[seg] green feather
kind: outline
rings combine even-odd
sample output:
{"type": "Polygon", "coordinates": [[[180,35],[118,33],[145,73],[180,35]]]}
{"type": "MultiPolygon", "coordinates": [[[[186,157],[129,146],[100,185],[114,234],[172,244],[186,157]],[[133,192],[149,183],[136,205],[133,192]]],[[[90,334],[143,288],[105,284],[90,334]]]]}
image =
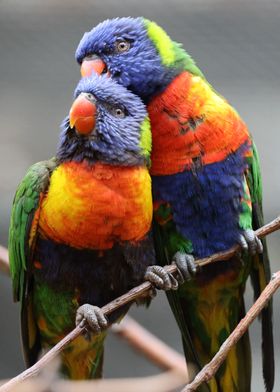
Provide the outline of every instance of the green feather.
{"type": "MultiPolygon", "coordinates": [[[[37,163],[30,168],[18,188],[15,195],[12,208],[9,235],[9,252],[10,268],[13,286],[14,300],[21,302],[21,323],[23,347],[25,356],[26,364],[31,365],[35,361],[41,348],[37,329],[33,319],[30,315],[32,311],[32,298],[29,292],[30,285],[29,278],[29,272],[32,255],[32,243],[29,247],[30,231],[35,212],[39,206],[40,195],[48,189],[50,175],[57,165],[55,159],[37,163]]],[[[36,239],[36,232],[33,241],[33,243],[36,239]]]]}
{"type": "Polygon", "coordinates": [[[149,117],[147,116],[143,121],[140,127],[140,146],[144,155],[149,159],[150,157],[152,146],[152,139],[150,123],[149,117]]]}
{"type": "Polygon", "coordinates": [[[17,189],[13,203],[9,233],[9,249],[10,267],[13,285],[14,297],[15,301],[23,301],[26,281],[25,276],[28,266],[28,262],[30,258],[30,250],[28,245],[29,239],[29,233],[34,214],[39,204],[40,194],[48,188],[50,174],[56,166],[55,160],[46,161],[37,163],[31,167],[17,189]]]}
{"type": "MultiPolygon", "coordinates": [[[[246,178],[252,201],[252,226],[255,231],[264,224],[262,205],[262,185],[260,167],[259,157],[257,149],[254,143],[252,143],[253,156],[248,158],[248,162],[249,168],[246,174],[246,178]]],[[[274,350],[273,337],[272,314],[272,299],[261,313],[262,327],[262,350],[263,374],[267,391],[271,391],[273,389],[274,379],[274,350]]],[[[250,273],[251,280],[254,291],[255,299],[259,296],[264,288],[271,278],[270,266],[266,240],[263,238],[263,253],[254,257],[252,260],[252,267],[250,273]]]]}
{"type": "Polygon", "coordinates": [[[162,64],[168,67],[172,67],[179,68],[183,70],[187,71],[194,75],[199,76],[204,79],[206,79],[201,71],[197,66],[191,56],[183,49],[181,44],[171,40],[171,39],[163,29],[154,22],[147,19],[143,18],[143,22],[146,28],[148,37],[152,41],[156,48],[162,60],[162,64]]]}
{"type": "Polygon", "coordinates": [[[249,188],[252,201],[252,203],[258,203],[261,208],[262,204],[262,181],[260,167],[259,155],[256,146],[254,142],[252,144],[252,151],[253,153],[251,157],[247,158],[247,161],[249,165],[249,169],[246,176],[249,188]]]}

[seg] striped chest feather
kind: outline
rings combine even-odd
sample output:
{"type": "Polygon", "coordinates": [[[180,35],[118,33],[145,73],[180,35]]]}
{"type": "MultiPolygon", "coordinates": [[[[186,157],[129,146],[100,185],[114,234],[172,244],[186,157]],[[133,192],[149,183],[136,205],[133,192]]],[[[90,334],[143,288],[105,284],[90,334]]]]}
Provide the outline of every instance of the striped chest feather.
{"type": "Polygon", "coordinates": [[[52,175],[48,192],[42,199],[39,223],[40,234],[46,238],[78,248],[99,249],[110,249],[116,242],[129,241],[137,241],[143,238],[150,229],[152,214],[151,181],[147,169],[143,167],[128,167],[112,166],[99,163],[91,166],[86,163],[68,162],[59,166],[52,175]]]}

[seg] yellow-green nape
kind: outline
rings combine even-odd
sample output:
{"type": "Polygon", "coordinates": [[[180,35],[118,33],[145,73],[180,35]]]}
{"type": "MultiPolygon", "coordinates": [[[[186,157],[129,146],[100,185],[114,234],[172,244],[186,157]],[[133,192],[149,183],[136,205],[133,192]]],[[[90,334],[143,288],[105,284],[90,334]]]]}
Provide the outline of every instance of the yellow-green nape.
{"type": "Polygon", "coordinates": [[[147,115],[141,124],[140,129],[141,129],[140,144],[141,149],[145,156],[149,157],[151,152],[152,144],[151,128],[150,123],[149,117],[147,115]]]}
{"type": "Polygon", "coordinates": [[[195,62],[189,54],[183,49],[181,44],[171,40],[171,39],[163,29],[154,22],[144,18],[142,18],[145,27],[149,38],[155,46],[161,58],[162,64],[168,67],[180,68],[193,74],[205,79],[204,75],[196,65],[195,62]]]}
{"type": "Polygon", "coordinates": [[[144,18],[143,19],[147,32],[148,36],[154,44],[160,55],[162,60],[162,63],[167,66],[171,65],[175,62],[175,58],[174,45],[172,41],[165,31],[158,25],[154,22],[144,18]]]}

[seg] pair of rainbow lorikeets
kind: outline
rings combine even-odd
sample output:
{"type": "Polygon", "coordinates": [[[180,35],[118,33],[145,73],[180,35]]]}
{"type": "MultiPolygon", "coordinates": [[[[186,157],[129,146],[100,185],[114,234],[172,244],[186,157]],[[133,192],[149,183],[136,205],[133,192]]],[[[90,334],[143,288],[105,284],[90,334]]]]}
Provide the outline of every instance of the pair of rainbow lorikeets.
{"type": "MultiPolygon", "coordinates": [[[[76,88],[75,99],[69,115],[64,121],[57,154],[53,159],[32,165],[19,187],[14,200],[10,228],[9,251],[15,298],[21,302],[23,344],[28,365],[35,362],[41,349],[54,345],[80,321],[100,334],[90,337],[81,336],[64,351],[62,357],[62,370],[68,377],[78,379],[97,377],[101,374],[106,325],[124,316],[126,307],[106,319],[99,307],[146,279],[165,290],[181,332],[186,359],[199,369],[207,364],[244,315],[245,310],[243,296],[247,279],[250,275],[257,297],[270,279],[270,269],[266,246],[252,232],[263,224],[261,178],[257,151],[246,126],[237,113],[210,85],[191,57],[156,24],[143,18],[120,18],[105,21],[84,35],[76,51],[76,58],[81,67],[82,79],[76,88]],[[241,245],[243,253],[227,261],[207,266],[197,272],[194,260],[227,249],[237,243],[241,245]],[[175,261],[184,283],[176,290],[178,282],[155,264],[155,259],[162,266],[175,261]]],[[[250,391],[251,361],[249,337],[247,332],[232,350],[216,375],[201,391],[250,391]]],[[[274,370],[271,302],[262,313],[263,373],[267,392],[273,390],[274,370]]]]}

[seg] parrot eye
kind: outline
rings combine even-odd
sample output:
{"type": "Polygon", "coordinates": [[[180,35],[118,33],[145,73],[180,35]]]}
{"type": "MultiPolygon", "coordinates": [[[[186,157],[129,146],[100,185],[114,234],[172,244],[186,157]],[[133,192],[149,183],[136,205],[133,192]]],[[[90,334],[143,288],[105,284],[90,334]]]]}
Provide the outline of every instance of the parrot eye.
{"type": "Polygon", "coordinates": [[[117,52],[121,53],[124,52],[128,51],[130,48],[130,42],[126,41],[117,41],[116,44],[116,48],[117,52]]]}
{"type": "Polygon", "coordinates": [[[122,108],[116,107],[118,108],[114,108],[113,111],[113,115],[118,118],[124,118],[125,116],[125,112],[122,108]]]}

